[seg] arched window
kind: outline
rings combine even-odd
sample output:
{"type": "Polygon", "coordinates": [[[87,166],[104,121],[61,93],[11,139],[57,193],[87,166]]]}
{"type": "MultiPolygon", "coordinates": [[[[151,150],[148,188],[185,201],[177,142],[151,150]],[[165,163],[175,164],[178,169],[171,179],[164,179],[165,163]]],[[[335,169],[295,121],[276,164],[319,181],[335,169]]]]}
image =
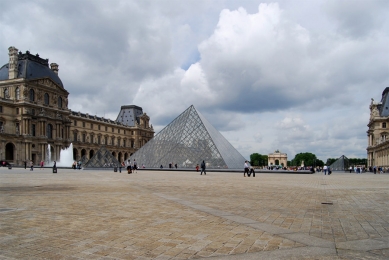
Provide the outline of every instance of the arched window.
{"type": "Polygon", "coordinates": [[[52,132],[53,128],[51,124],[48,124],[47,127],[47,137],[50,139],[54,138],[52,136],[52,132]]]}
{"type": "Polygon", "coordinates": [[[31,102],[35,101],[35,94],[33,89],[30,89],[29,93],[29,97],[31,102]]]}
{"type": "Polygon", "coordinates": [[[20,89],[18,86],[15,91],[15,95],[17,101],[18,100],[20,99],[20,89]]]}
{"type": "Polygon", "coordinates": [[[9,92],[8,88],[5,88],[4,91],[4,98],[9,98],[9,92]]]}
{"type": "Polygon", "coordinates": [[[58,97],[58,108],[62,108],[62,98],[60,97],[58,97]]]}
{"type": "Polygon", "coordinates": [[[49,95],[50,94],[46,93],[44,95],[44,103],[45,105],[49,105],[49,95]]]}

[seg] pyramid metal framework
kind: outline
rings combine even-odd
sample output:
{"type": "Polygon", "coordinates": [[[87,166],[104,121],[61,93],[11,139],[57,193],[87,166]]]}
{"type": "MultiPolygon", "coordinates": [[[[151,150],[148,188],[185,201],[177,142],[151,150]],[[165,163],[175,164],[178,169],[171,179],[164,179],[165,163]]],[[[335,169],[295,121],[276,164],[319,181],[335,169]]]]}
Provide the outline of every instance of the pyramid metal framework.
{"type": "Polygon", "coordinates": [[[348,158],[346,156],[342,155],[342,156],[338,158],[335,162],[330,165],[330,168],[334,171],[347,171],[350,165],[348,158]]]}
{"type": "Polygon", "coordinates": [[[103,145],[94,155],[83,167],[86,168],[95,168],[108,167],[112,167],[119,166],[120,164],[118,160],[112,155],[110,151],[108,151],[103,145]]]}
{"type": "Polygon", "coordinates": [[[243,169],[245,159],[199,112],[192,105],[182,113],[163,129],[152,139],[129,158],[132,162],[135,158],[139,165],[143,165],[147,168],[158,168],[162,165],[165,169],[170,163],[177,164],[178,168],[194,168],[204,160],[208,169],[243,169]]]}

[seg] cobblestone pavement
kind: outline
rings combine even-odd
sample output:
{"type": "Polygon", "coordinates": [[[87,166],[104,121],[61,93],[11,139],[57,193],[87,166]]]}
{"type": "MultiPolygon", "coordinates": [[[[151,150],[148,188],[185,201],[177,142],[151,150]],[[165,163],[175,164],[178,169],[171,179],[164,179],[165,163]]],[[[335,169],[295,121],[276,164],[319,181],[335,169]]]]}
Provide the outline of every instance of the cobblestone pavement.
{"type": "Polygon", "coordinates": [[[0,167],[0,259],[206,259],[356,259],[389,259],[389,174],[365,174],[334,173],[328,177],[321,174],[285,174],[257,173],[256,177],[244,177],[241,173],[211,172],[202,176],[195,172],[182,172],[178,171],[164,172],[143,170],[133,174],[123,172],[59,169],[57,174],[51,173],[51,169],[29,171],[21,168],[7,169],[0,167]]]}

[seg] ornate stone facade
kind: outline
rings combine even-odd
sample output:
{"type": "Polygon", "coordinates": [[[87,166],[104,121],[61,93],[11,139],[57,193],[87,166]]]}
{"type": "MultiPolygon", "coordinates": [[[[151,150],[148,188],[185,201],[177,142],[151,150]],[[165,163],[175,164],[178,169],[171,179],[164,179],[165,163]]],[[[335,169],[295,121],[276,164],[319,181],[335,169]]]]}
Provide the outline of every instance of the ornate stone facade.
{"type": "Polygon", "coordinates": [[[372,98],[370,106],[370,117],[368,125],[368,129],[367,133],[368,139],[367,155],[368,163],[368,167],[374,167],[372,166],[383,167],[389,167],[389,86],[382,92],[382,98],[380,102],[375,102],[372,98]]]}
{"type": "Polygon", "coordinates": [[[281,165],[284,167],[288,166],[287,165],[287,155],[286,153],[282,153],[278,150],[277,150],[273,153],[268,154],[268,166],[281,165]]]}
{"type": "Polygon", "coordinates": [[[133,107],[137,112],[132,125],[126,124],[117,120],[112,120],[73,111],[68,108],[68,94],[58,76],[58,64],[52,63],[49,69],[48,60],[41,59],[38,54],[34,56],[28,52],[23,54],[14,47],[9,47],[9,63],[0,68],[0,160],[6,160],[15,165],[23,165],[24,161],[32,160],[36,165],[41,161],[60,161],[60,151],[68,147],[73,143],[73,156],[75,160],[80,160],[84,155],[88,160],[103,144],[120,162],[126,159],[154,136],[154,131],[147,114],[142,112],[142,108],[135,106],[125,106],[127,110],[133,107]],[[50,146],[52,158],[47,158],[47,150],[50,146]]]}

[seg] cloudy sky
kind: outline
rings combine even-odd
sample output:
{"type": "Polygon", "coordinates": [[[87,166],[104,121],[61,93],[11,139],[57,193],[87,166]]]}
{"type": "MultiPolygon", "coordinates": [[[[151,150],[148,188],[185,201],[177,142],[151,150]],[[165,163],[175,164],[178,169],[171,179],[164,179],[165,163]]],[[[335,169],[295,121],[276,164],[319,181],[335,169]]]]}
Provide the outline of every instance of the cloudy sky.
{"type": "Polygon", "coordinates": [[[59,65],[59,75],[69,93],[69,109],[113,119],[117,117],[121,105],[138,105],[149,115],[156,133],[192,104],[221,132],[246,159],[253,153],[268,154],[277,149],[288,154],[289,161],[299,152],[313,152],[323,161],[345,155],[350,158],[366,158],[367,132],[371,97],[379,102],[383,89],[389,85],[389,0],[282,0],[276,1],[238,0],[163,0],[157,1],[105,0],[34,0],[0,0],[0,66],[8,62],[8,47],[14,46],[23,52],[27,50],[59,65]]]}

